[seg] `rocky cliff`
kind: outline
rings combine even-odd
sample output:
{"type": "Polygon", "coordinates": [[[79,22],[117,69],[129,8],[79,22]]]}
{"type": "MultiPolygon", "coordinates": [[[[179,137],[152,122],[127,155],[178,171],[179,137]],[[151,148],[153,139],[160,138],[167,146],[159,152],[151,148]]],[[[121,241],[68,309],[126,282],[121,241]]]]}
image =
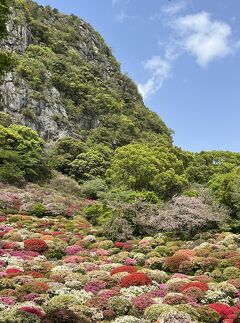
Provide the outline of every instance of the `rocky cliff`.
{"type": "Polygon", "coordinates": [[[1,43],[1,49],[13,51],[14,69],[4,77],[0,90],[0,110],[9,113],[14,122],[29,126],[34,129],[46,140],[50,141],[67,136],[108,143],[116,139],[121,146],[139,138],[146,132],[158,135],[166,141],[171,142],[171,133],[158,116],[145,107],[135,84],[125,75],[121,73],[119,64],[112,55],[111,50],[105,43],[101,36],[88,24],[74,15],[66,16],[49,7],[43,7],[29,0],[11,0],[11,13],[8,24],[8,38],[1,43]]]}

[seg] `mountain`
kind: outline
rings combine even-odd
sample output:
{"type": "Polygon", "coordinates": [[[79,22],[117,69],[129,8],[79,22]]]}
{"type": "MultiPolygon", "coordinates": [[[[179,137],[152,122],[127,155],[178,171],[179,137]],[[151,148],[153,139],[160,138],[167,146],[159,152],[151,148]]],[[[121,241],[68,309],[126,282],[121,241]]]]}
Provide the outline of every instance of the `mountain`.
{"type": "Polygon", "coordinates": [[[1,48],[13,52],[14,69],[4,77],[0,91],[0,110],[8,113],[11,117],[13,122],[28,126],[35,130],[47,141],[53,141],[63,137],[68,136],[96,143],[111,144],[114,140],[121,146],[137,140],[143,140],[147,137],[154,136],[154,140],[162,141],[167,144],[171,144],[171,132],[160,118],[145,106],[135,83],[126,75],[121,72],[120,65],[113,56],[111,50],[105,43],[100,34],[93,29],[90,25],[74,15],[65,15],[50,7],[43,7],[29,0],[10,0],[11,13],[7,28],[9,37],[0,43],[1,48]]]}

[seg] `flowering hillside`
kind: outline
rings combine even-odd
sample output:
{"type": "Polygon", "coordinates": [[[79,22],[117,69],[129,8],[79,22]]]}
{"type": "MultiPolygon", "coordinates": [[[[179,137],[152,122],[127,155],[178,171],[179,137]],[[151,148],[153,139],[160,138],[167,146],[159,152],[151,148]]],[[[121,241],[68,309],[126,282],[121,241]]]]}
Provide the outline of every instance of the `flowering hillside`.
{"type": "Polygon", "coordinates": [[[239,322],[240,308],[240,235],[229,233],[205,233],[197,235],[190,241],[183,241],[162,233],[154,236],[122,242],[106,240],[100,228],[91,226],[80,214],[73,217],[48,217],[40,218],[28,215],[2,213],[0,219],[1,223],[0,230],[1,239],[0,250],[0,322],[57,322],[61,316],[61,322],[70,322],[161,323],[221,322],[228,323],[239,322]]]}

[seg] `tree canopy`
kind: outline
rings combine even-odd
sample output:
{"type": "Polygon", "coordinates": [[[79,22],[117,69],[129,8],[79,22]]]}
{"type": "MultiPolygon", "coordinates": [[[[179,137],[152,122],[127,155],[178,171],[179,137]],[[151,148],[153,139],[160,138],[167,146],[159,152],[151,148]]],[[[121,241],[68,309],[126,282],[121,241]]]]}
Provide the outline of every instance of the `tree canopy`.
{"type": "Polygon", "coordinates": [[[119,185],[121,184],[131,189],[138,191],[146,190],[155,192],[161,197],[166,198],[180,191],[187,183],[187,179],[184,173],[183,163],[174,154],[167,150],[164,150],[158,147],[154,147],[144,144],[131,144],[126,146],[125,146],[118,149],[112,159],[110,167],[107,172],[107,176],[111,183],[119,185]]]}

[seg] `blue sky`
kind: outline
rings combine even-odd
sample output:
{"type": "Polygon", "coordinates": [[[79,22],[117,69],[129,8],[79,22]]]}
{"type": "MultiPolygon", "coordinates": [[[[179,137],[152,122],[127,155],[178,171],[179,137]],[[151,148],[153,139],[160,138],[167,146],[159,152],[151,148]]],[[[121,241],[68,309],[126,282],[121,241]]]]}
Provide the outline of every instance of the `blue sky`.
{"type": "Polygon", "coordinates": [[[65,13],[74,13],[90,23],[95,29],[101,33],[122,66],[122,71],[128,74],[138,85],[147,106],[158,113],[168,126],[175,131],[174,140],[176,145],[191,151],[211,150],[215,149],[220,150],[240,151],[240,59],[240,0],[234,0],[100,0],[36,0],[39,4],[52,6],[65,13]]]}

